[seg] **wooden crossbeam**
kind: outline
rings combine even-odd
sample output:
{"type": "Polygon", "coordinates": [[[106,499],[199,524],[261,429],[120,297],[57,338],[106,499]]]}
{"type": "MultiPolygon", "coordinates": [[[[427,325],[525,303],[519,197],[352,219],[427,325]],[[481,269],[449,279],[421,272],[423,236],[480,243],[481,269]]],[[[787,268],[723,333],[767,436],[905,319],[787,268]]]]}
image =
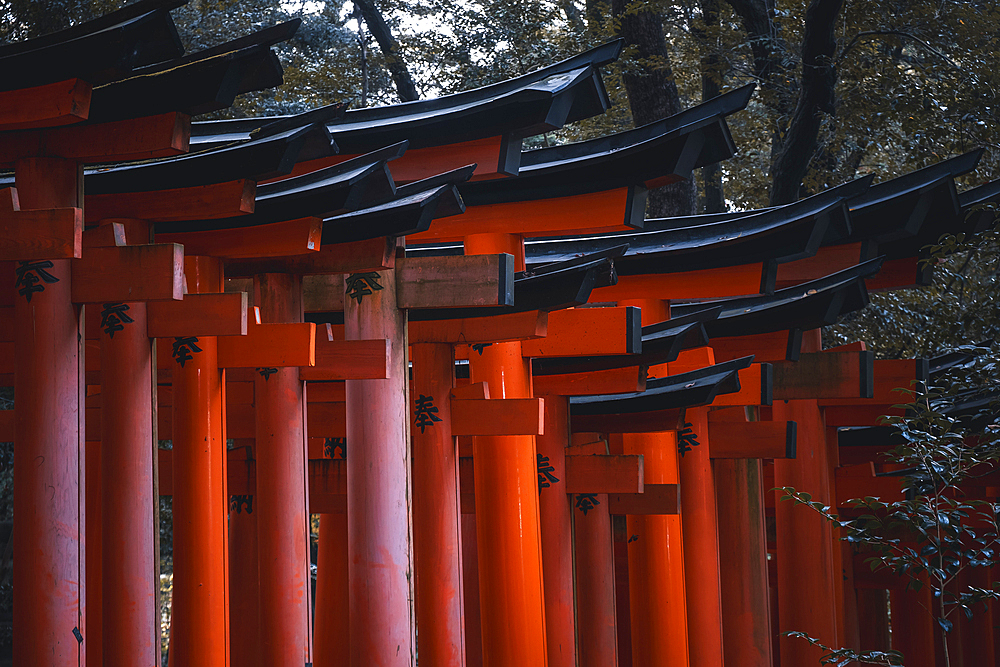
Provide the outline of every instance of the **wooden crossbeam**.
{"type": "Polygon", "coordinates": [[[118,247],[128,245],[125,225],[120,222],[112,222],[109,224],[103,224],[86,229],[82,232],[83,248],[100,247],[109,247],[113,246],[118,247]]]}
{"type": "Polygon", "coordinates": [[[419,243],[435,240],[458,240],[470,234],[493,233],[510,233],[514,230],[527,236],[562,235],[595,232],[622,231],[632,229],[637,215],[641,221],[642,211],[632,212],[630,188],[624,187],[607,191],[555,198],[474,206],[469,206],[463,215],[435,220],[428,231],[406,236],[409,241],[419,243]]]}
{"type": "Polygon", "coordinates": [[[680,487],[676,484],[646,484],[642,493],[609,494],[609,512],[614,515],[674,515],[680,513],[680,487]]]}
{"type": "Polygon", "coordinates": [[[712,403],[712,407],[729,406],[771,406],[774,397],[773,390],[775,386],[772,363],[754,363],[747,368],[739,370],[738,374],[741,388],[738,392],[717,395],[712,403]]]}
{"type": "MultiPolygon", "coordinates": [[[[514,258],[511,254],[502,254],[442,257],[400,258],[396,260],[396,282],[397,306],[402,309],[469,307],[513,305],[514,258]]],[[[308,276],[303,282],[304,309],[309,312],[343,311],[345,296],[344,275],[308,276]]]]}
{"type": "Polygon", "coordinates": [[[922,265],[919,258],[915,257],[886,260],[878,274],[865,280],[866,286],[869,291],[883,291],[930,285],[933,272],[933,265],[922,265]]]}
{"type": "Polygon", "coordinates": [[[739,266],[665,274],[647,275],[629,275],[619,276],[617,285],[593,289],[589,302],[600,303],[652,298],[659,299],[701,299],[722,298],[760,294],[764,265],[759,263],[739,266]]]}
{"type": "Polygon", "coordinates": [[[797,362],[779,362],[774,364],[774,399],[871,398],[873,394],[874,376],[874,354],[869,351],[827,351],[802,354],[797,362]]]}
{"type": "Polygon", "coordinates": [[[472,399],[481,400],[487,400],[490,398],[488,382],[477,382],[455,387],[451,390],[451,399],[468,400],[472,399]]]}
{"type": "Polygon", "coordinates": [[[829,427],[860,426],[878,425],[882,416],[904,416],[905,412],[902,408],[895,408],[890,404],[882,404],[873,403],[866,405],[828,406],[824,407],[824,422],[829,427]]]}
{"type": "Polygon", "coordinates": [[[374,239],[326,246],[315,252],[282,257],[271,257],[227,259],[225,263],[226,278],[248,278],[258,274],[269,273],[293,273],[306,276],[325,274],[348,274],[356,272],[377,271],[395,267],[396,239],[391,237],[380,237],[374,239]]]}
{"type": "Polygon", "coordinates": [[[639,455],[567,455],[565,459],[566,493],[642,493],[644,488],[643,481],[643,457],[639,455]]]}
{"type": "Polygon", "coordinates": [[[846,398],[824,397],[819,401],[821,406],[843,406],[859,404],[881,404],[888,405],[908,403],[913,400],[912,391],[929,378],[929,362],[925,359],[879,360],[874,360],[873,378],[874,383],[871,395],[863,400],[853,397],[846,398]]]}
{"type": "Polygon", "coordinates": [[[71,298],[74,303],[90,303],[179,300],[184,297],[184,247],[174,244],[152,244],[145,245],[98,247],[88,248],[81,258],[73,260],[71,264],[72,277],[71,298]]]}
{"type": "Polygon", "coordinates": [[[219,336],[218,341],[218,363],[220,368],[258,368],[304,366],[311,366],[315,364],[316,325],[312,323],[259,324],[252,321],[248,324],[246,335],[236,336],[219,336]]]}
{"type": "Polygon", "coordinates": [[[356,379],[384,379],[389,377],[389,368],[391,348],[391,341],[387,339],[367,340],[319,340],[316,344],[315,365],[300,368],[300,379],[308,381],[326,381],[356,379]]]}
{"type": "Polygon", "coordinates": [[[45,128],[73,124],[87,119],[89,111],[92,89],[90,84],[79,79],[71,79],[35,87],[0,92],[0,131],[8,131],[45,128]]]}
{"type": "Polygon", "coordinates": [[[83,163],[99,163],[138,160],[176,155],[188,151],[190,132],[190,118],[184,114],[171,112],[154,116],[91,125],[73,126],[27,131],[6,135],[0,147],[0,165],[10,167],[19,159],[44,155],[66,158],[83,163]]]}
{"type": "Polygon", "coordinates": [[[313,216],[293,220],[241,228],[235,231],[230,229],[194,232],[156,234],[157,241],[183,243],[188,254],[232,258],[268,258],[277,256],[314,254],[319,251],[322,232],[322,220],[313,216]]]}
{"type": "MultiPolygon", "coordinates": [[[[158,222],[198,219],[212,219],[232,217],[254,212],[255,203],[256,182],[248,179],[183,188],[127,193],[119,193],[98,195],[87,194],[85,200],[86,222],[94,222],[111,218],[135,218],[158,222]]],[[[174,242],[174,239],[164,239],[160,242],[174,242]]],[[[190,254],[207,254],[201,252],[190,254]]]]}
{"type": "Polygon", "coordinates": [[[769,362],[792,361],[797,360],[801,352],[801,331],[795,330],[762,334],[731,337],[712,338],[710,344],[714,351],[716,360],[722,362],[753,355],[756,362],[769,362]]]}
{"type": "Polygon", "coordinates": [[[8,210],[0,207],[0,261],[17,260],[46,260],[76,258],[82,257],[83,210],[79,208],[66,208],[31,210],[8,210]]]}
{"type": "Polygon", "coordinates": [[[544,401],[540,398],[523,398],[521,399],[451,399],[452,423],[452,433],[456,436],[532,435],[544,435],[544,401]]]}
{"type": "Polygon", "coordinates": [[[793,421],[764,422],[758,421],[745,423],[729,422],[709,422],[709,449],[711,458],[788,458],[792,459],[796,457],[796,442],[797,424],[793,421]]]}
{"type": "Polygon", "coordinates": [[[247,292],[238,293],[188,293],[179,301],[150,302],[147,307],[147,329],[149,337],[158,338],[168,338],[186,336],[241,336],[247,334],[248,299],[247,292]]]}
{"type": "Polygon", "coordinates": [[[868,496],[878,497],[884,502],[904,501],[904,495],[901,489],[902,478],[894,476],[878,477],[872,477],[837,477],[836,482],[836,499],[838,507],[846,507],[847,501],[868,496]]]}
{"type": "Polygon", "coordinates": [[[594,356],[628,354],[637,354],[641,352],[641,310],[634,307],[609,307],[605,308],[576,308],[554,311],[549,314],[548,332],[545,338],[522,342],[522,356],[531,358],[546,357],[594,356]]]}
{"type": "Polygon", "coordinates": [[[576,396],[631,393],[645,390],[646,382],[646,366],[633,366],[624,368],[568,374],[536,376],[532,380],[535,395],[545,395],[576,396]]]}
{"type": "Polygon", "coordinates": [[[462,343],[471,344],[521,340],[522,341],[547,336],[549,313],[541,311],[529,311],[488,317],[427,321],[409,321],[408,326],[408,339],[410,344],[427,343],[462,343]]]}
{"type": "Polygon", "coordinates": [[[608,433],[641,433],[677,430],[683,428],[683,422],[684,410],[680,408],[674,408],[657,411],[594,415],[571,415],[571,427],[574,432],[580,431],[608,433]]]}
{"type": "Polygon", "coordinates": [[[848,244],[821,247],[813,256],[778,265],[776,277],[776,290],[823,278],[836,272],[850,268],[871,257],[864,257],[864,242],[857,242],[848,244]]]}
{"type": "MultiPolygon", "coordinates": [[[[421,148],[411,148],[402,156],[388,163],[395,183],[406,183],[431,177],[454,169],[473,164],[477,164],[472,180],[478,180],[517,175],[521,141],[498,136],[469,141],[421,148]]],[[[334,165],[359,156],[355,154],[340,154],[298,163],[290,174],[272,180],[279,180],[311,172],[321,168],[334,165]]]]}

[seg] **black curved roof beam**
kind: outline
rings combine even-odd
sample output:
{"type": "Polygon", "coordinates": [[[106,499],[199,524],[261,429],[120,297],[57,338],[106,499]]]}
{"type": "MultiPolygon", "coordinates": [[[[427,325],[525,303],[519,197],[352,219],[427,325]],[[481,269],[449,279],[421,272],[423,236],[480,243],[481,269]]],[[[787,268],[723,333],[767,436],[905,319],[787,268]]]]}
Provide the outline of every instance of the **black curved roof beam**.
{"type": "Polygon", "coordinates": [[[592,252],[616,243],[627,242],[630,250],[616,264],[619,275],[662,274],[770,261],[781,263],[811,256],[816,253],[829,225],[850,229],[850,219],[845,202],[868,187],[871,179],[865,177],[791,204],[703,225],[656,231],[615,233],[585,237],[559,237],[526,240],[525,245],[526,264],[533,266],[567,258],[585,252],[592,252]]]}
{"type": "Polygon", "coordinates": [[[627,131],[583,142],[531,151],[522,154],[520,171],[516,177],[470,182],[461,188],[468,205],[472,206],[570,196],[640,185],[654,187],[690,177],[692,169],[726,159],[734,154],[735,148],[724,118],[746,107],[755,86],[749,85],[657,122],[627,131]]]}
{"type": "Polygon", "coordinates": [[[282,66],[270,46],[293,36],[301,21],[295,20],[180,59],[137,70],[129,78],[94,88],[88,122],[103,122],[175,111],[193,115],[229,108],[237,95],[282,85],[282,66]]]}
{"type": "Polygon", "coordinates": [[[622,47],[621,40],[595,48],[563,61],[519,77],[476,89],[435,98],[379,107],[351,110],[344,114],[332,113],[329,118],[323,118],[321,109],[298,116],[282,116],[197,123],[192,125],[192,145],[214,145],[248,139],[252,132],[272,122],[314,122],[320,120],[327,123],[346,153],[367,152],[373,146],[409,139],[413,148],[460,142],[513,133],[519,138],[555,129],[565,124],[603,113],[610,104],[597,68],[617,59],[622,47]]]}
{"type": "Polygon", "coordinates": [[[873,186],[867,192],[850,202],[853,231],[848,235],[838,235],[836,230],[830,230],[823,245],[830,245],[863,241],[876,241],[879,245],[878,252],[892,259],[918,256],[922,247],[936,242],[942,234],[965,231],[965,224],[953,179],[974,169],[982,154],[980,149],[930,166],[873,186]]]}
{"type": "Polygon", "coordinates": [[[537,358],[532,360],[533,374],[537,376],[574,374],[639,366],[650,366],[676,360],[681,350],[709,345],[709,338],[704,325],[718,316],[723,308],[717,307],[712,309],[703,309],[682,317],[643,327],[641,335],[641,354],[604,356],[537,358]]]}
{"type": "Polygon", "coordinates": [[[87,169],[85,173],[85,188],[88,193],[108,194],[184,188],[216,183],[222,183],[245,178],[261,181],[289,174],[298,162],[336,154],[338,149],[323,125],[313,125],[287,131],[250,142],[153,161],[87,169]]]}
{"type": "Polygon", "coordinates": [[[159,8],[140,15],[130,17],[95,31],[77,31],[62,39],[59,32],[40,40],[40,45],[35,44],[36,40],[24,41],[18,49],[0,50],[0,70],[5,74],[0,80],[0,90],[13,90],[78,78],[96,86],[125,78],[136,68],[178,58],[183,54],[183,48],[175,26],[167,9],[159,8]]]}
{"type": "Polygon", "coordinates": [[[436,211],[440,198],[458,197],[454,184],[440,186],[404,197],[376,206],[324,219],[321,241],[322,246],[389,236],[402,236],[426,230],[436,216],[436,211]]]}
{"type": "MultiPolygon", "coordinates": [[[[402,142],[379,151],[296,177],[257,186],[254,212],[248,214],[225,218],[161,222],[156,223],[156,233],[179,233],[229,229],[236,230],[306,217],[332,218],[347,211],[368,208],[389,202],[396,197],[396,188],[386,163],[401,156],[406,151],[406,143],[402,142]]],[[[421,193],[433,188],[422,188],[421,193]]]]}
{"type": "Polygon", "coordinates": [[[960,193],[958,197],[963,213],[966,217],[966,226],[968,231],[977,232],[984,231],[997,223],[997,205],[1000,201],[1000,178],[972,189],[960,193]]]}
{"type": "Polygon", "coordinates": [[[776,291],[773,295],[727,299],[710,302],[673,305],[670,310],[680,316],[696,313],[699,309],[723,307],[716,319],[706,322],[706,330],[711,338],[759,334],[791,329],[811,329],[835,323],[841,315],[863,308],[868,302],[868,294],[864,279],[877,273],[885,259],[880,257],[814,281],[776,291]]]}
{"type": "Polygon", "coordinates": [[[750,366],[753,360],[752,355],[685,373],[646,380],[646,391],[624,394],[570,397],[570,416],[585,415],[609,415],[645,413],[671,409],[709,405],[719,394],[734,393],[740,390],[738,371],[750,366]]]}

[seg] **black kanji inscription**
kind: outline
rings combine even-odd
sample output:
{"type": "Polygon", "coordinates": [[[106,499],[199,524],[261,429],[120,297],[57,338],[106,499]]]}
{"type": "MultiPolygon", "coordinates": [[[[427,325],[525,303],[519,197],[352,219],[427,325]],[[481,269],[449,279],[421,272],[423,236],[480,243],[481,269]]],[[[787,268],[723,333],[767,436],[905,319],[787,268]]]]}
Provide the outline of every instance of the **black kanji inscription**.
{"type": "Polygon", "coordinates": [[[253,495],[232,495],[230,498],[230,511],[235,511],[237,514],[242,513],[242,508],[245,504],[248,515],[253,512],[253,495]]]}
{"type": "Polygon", "coordinates": [[[328,458],[337,458],[346,459],[346,445],[347,443],[346,438],[333,437],[335,438],[326,438],[324,446],[324,455],[328,458]],[[339,455],[336,453],[339,448],[339,455]]]}
{"type": "Polygon", "coordinates": [[[493,345],[493,343],[480,343],[471,345],[471,348],[476,351],[481,357],[485,348],[493,345]]]}
{"type": "Polygon", "coordinates": [[[19,261],[15,271],[16,280],[15,287],[20,295],[24,296],[27,302],[30,302],[34,293],[44,291],[45,287],[43,283],[49,284],[59,282],[59,279],[46,270],[54,267],[52,261],[45,260],[43,261],[19,261]]]}
{"type": "Polygon", "coordinates": [[[193,358],[193,353],[201,352],[203,350],[197,345],[198,337],[175,337],[172,347],[172,356],[183,368],[185,363],[193,358]]]}
{"type": "Polygon", "coordinates": [[[135,322],[126,312],[130,309],[129,305],[122,303],[105,303],[101,312],[102,320],[100,326],[112,339],[115,333],[124,329],[124,324],[135,322]]]}
{"type": "Polygon", "coordinates": [[[443,420],[435,414],[440,411],[433,404],[433,396],[426,396],[421,394],[415,401],[415,425],[420,428],[421,433],[424,433],[426,427],[434,424],[443,420]]]}
{"type": "Polygon", "coordinates": [[[556,483],[560,481],[553,473],[555,469],[549,462],[549,457],[537,454],[538,478],[539,490],[550,487],[552,483],[556,483]]]}
{"type": "Polygon", "coordinates": [[[351,273],[345,281],[346,293],[360,304],[364,296],[385,288],[378,282],[381,276],[376,272],[351,273]]]}
{"type": "Polygon", "coordinates": [[[693,430],[693,425],[690,423],[685,423],[683,429],[678,432],[678,449],[681,456],[683,457],[686,452],[691,451],[695,447],[700,445],[693,430]]]}
{"type": "Polygon", "coordinates": [[[78,642],[78,644],[82,644],[84,638],[81,632],[78,627],[74,627],[72,631],[74,636],[78,642]]]}
{"type": "Polygon", "coordinates": [[[271,367],[259,367],[255,370],[267,381],[271,375],[277,372],[277,368],[271,367]]]}
{"type": "Polygon", "coordinates": [[[627,544],[638,540],[639,536],[635,534],[633,534],[628,538],[627,543],[627,544]]]}
{"type": "Polygon", "coordinates": [[[586,515],[591,509],[600,504],[600,502],[597,498],[597,494],[578,494],[575,507],[581,511],[586,515]]]}

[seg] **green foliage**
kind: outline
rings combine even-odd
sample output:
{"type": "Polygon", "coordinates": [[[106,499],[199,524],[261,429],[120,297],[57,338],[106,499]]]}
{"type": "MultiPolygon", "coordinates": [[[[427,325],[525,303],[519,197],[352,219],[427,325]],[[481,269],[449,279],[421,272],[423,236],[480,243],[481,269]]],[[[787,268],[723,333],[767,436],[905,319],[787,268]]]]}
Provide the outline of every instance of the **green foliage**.
{"type": "Polygon", "coordinates": [[[829,647],[802,632],[790,631],[781,634],[787,636],[800,638],[821,649],[825,652],[821,659],[820,665],[835,665],[835,667],[844,667],[853,663],[873,665],[897,666],[902,667],[902,654],[898,651],[893,650],[885,651],[857,651],[850,649],[837,649],[829,647]]]}

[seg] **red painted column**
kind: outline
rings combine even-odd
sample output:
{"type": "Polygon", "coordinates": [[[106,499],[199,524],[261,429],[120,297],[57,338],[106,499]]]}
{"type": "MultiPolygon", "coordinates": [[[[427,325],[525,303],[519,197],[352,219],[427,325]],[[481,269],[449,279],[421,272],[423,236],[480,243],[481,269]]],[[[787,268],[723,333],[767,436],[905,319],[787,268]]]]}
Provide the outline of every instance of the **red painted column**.
{"type": "MultiPolygon", "coordinates": [[[[310,623],[309,517],[307,498],[304,385],[295,366],[273,369],[259,369],[255,381],[256,455],[256,496],[254,510],[257,519],[260,602],[261,655],[263,664],[275,667],[297,667],[311,661],[310,623]]],[[[259,306],[262,323],[286,323],[303,321],[301,277],[289,274],[262,274],[254,277],[254,303],[259,306]]]]}
{"type": "Polygon", "coordinates": [[[613,540],[607,494],[595,494],[596,505],[589,502],[578,503],[573,515],[576,575],[577,623],[579,642],[579,667],[614,667],[618,664],[615,595],[615,574],[613,552],[613,540]]]}
{"type": "MultiPolygon", "coordinates": [[[[681,515],[659,515],[631,516],[627,516],[627,532],[632,653],[634,667],[686,667],[690,666],[687,604],[681,515]]],[[[614,435],[623,439],[623,453],[644,455],[644,481],[648,484],[678,484],[677,432],[614,435]]]]}
{"type": "MultiPolygon", "coordinates": [[[[14,543],[14,616],[17,620],[17,637],[14,643],[14,664],[76,667],[85,662],[85,502],[83,403],[82,307],[72,305],[70,260],[15,263],[17,275],[14,315],[15,371],[15,416],[14,543]]],[[[56,158],[29,158],[15,164],[15,180],[22,210],[82,206],[82,170],[76,163],[56,158]]]]}
{"type": "MultiPolygon", "coordinates": [[[[481,612],[479,589],[478,554],[476,519],[476,514],[463,514],[461,518],[463,575],[464,611],[464,624],[466,644],[466,667],[482,667],[483,663],[481,612]]],[[[467,489],[465,493],[472,493],[473,489],[467,489]]]]}
{"type": "MultiPolygon", "coordinates": [[[[988,601],[985,606],[981,604],[975,605],[973,618],[964,620],[969,630],[968,637],[969,642],[965,655],[974,657],[974,664],[991,666],[996,663],[996,652],[993,633],[994,621],[994,602],[988,601]]],[[[980,588],[988,589],[993,586],[989,568],[981,567],[975,567],[968,570],[969,584],[980,588]]]]}
{"type": "MultiPolygon", "coordinates": [[[[776,517],[779,632],[796,631],[805,632],[828,646],[834,646],[837,641],[837,598],[838,594],[834,536],[830,524],[810,508],[778,500],[775,512],[776,517]]],[[[821,411],[815,400],[775,401],[772,411],[774,421],[797,421],[797,459],[775,459],[775,486],[791,487],[811,494],[815,501],[831,505],[826,434],[821,411]]],[[[818,663],[823,652],[802,639],[782,636],[780,640],[781,661],[785,665],[801,665],[818,663]]]]}
{"type": "Polygon", "coordinates": [[[350,667],[350,625],[348,581],[349,562],[348,553],[348,515],[344,514],[324,514],[320,516],[320,522],[317,567],[316,605],[314,632],[314,667],[350,667]]]}
{"type": "MultiPolygon", "coordinates": [[[[547,661],[538,500],[538,479],[535,438],[531,436],[491,436],[474,438],[473,455],[476,462],[475,493],[484,664],[490,667],[536,665],[545,665],[547,661]]],[[[488,382],[492,398],[522,398],[531,396],[530,362],[522,357],[520,341],[490,345],[469,360],[472,382],[488,382]]],[[[523,240],[517,235],[485,234],[465,238],[466,255],[506,252],[514,254],[518,270],[524,267],[523,240]]]]}
{"type": "Polygon", "coordinates": [[[86,591],[86,606],[89,611],[86,660],[87,667],[103,667],[102,599],[103,587],[101,583],[102,555],[101,482],[100,441],[86,441],[85,448],[86,492],[86,579],[89,585],[86,591]]]}
{"type": "Polygon", "coordinates": [[[391,341],[391,363],[388,379],[346,380],[347,441],[352,444],[347,460],[351,630],[351,663],[353,667],[378,667],[415,664],[415,622],[413,609],[408,377],[406,312],[397,307],[395,270],[348,275],[345,299],[345,338],[349,340],[368,339],[387,339],[391,341]]]}
{"type": "Polygon", "coordinates": [[[419,636],[419,654],[424,663],[446,667],[461,667],[465,665],[465,641],[458,457],[457,444],[451,430],[450,396],[454,381],[454,354],[451,344],[421,344],[413,346],[413,422],[412,427],[413,451],[413,506],[416,613],[419,636]]]}
{"type": "Polygon", "coordinates": [[[904,664],[908,667],[935,667],[935,639],[940,636],[940,630],[928,609],[933,609],[931,591],[929,587],[925,586],[919,591],[905,590],[891,590],[890,601],[892,636],[892,648],[904,653],[904,664]]]}
{"type": "Polygon", "coordinates": [[[683,453],[680,458],[681,498],[685,571],[690,655],[692,664],[707,667],[723,667],[723,636],[722,605],[719,580],[719,546],[714,473],[709,453],[707,408],[688,409],[687,416],[694,434],[700,444],[683,453]]]}
{"type": "Polygon", "coordinates": [[[719,563],[725,664],[749,667],[772,667],[771,636],[761,464],[760,459],[715,459],[714,465],[719,535],[723,545],[719,553],[719,563]]]}
{"type": "Polygon", "coordinates": [[[546,395],[544,399],[544,434],[536,438],[538,455],[555,469],[554,475],[559,479],[539,491],[539,500],[547,650],[549,667],[575,667],[577,663],[573,569],[573,544],[571,506],[571,496],[566,493],[565,468],[565,450],[569,443],[569,401],[567,397],[546,395]]]}
{"type": "Polygon", "coordinates": [[[103,655],[105,667],[129,667],[155,664],[159,651],[157,556],[155,548],[158,525],[153,513],[153,451],[155,447],[153,417],[153,369],[152,342],[146,333],[146,303],[102,303],[100,341],[102,392],[102,442],[101,446],[103,539],[102,596],[103,634],[109,640],[104,643],[103,655]]]}
{"type": "Polygon", "coordinates": [[[864,651],[878,650],[888,650],[892,648],[888,612],[888,595],[885,589],[864,587],[856,589],[859,624],[859,644],[864,651]]]}
{"type": "MultiPolygon", "coordinates": [[[[201,336],[162,341],[172,347],[173,425],[173,457],[174,579],[171,642],[171,662],[174,667],[226,667],[229,663],[229,635],[226,446],[224,415],[224,372],[218,368],[216,337],[201,336]]],[[[188,290],[192,293],[222,292],[222,263],[213,257],[185,257],[185,268],[188,290]]]]}
{"type": "MultiPolygon", "coordinates": [[[[248,504],[240,498],[230,498],[228,525],[230,594],[230,635],[231,639],[230,664],[248,667],[264,667],[261,657],[260,603],[258,553],[257,502],[252,495],[248,504]]],[[[227,461],[227,467],[242,466],[255,469],[254,461],[227,461]]],[[[256,478],[248,474],[248,479],[256,478]]]]}

